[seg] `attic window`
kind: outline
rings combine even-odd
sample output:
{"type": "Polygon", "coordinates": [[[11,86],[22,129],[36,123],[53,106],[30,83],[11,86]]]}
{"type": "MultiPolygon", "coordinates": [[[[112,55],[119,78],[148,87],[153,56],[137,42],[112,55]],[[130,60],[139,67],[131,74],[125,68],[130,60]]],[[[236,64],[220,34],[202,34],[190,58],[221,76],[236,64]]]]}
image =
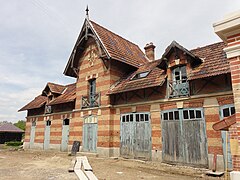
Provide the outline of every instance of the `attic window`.
{"type": "Polygon", "coordinates": [[[135,74],[135,76],[131,79],[134,80],[139,79],[147,77],[147,75],[148,75],[150,71],[144,71],[146,72],[142,72],[135,74]]]}

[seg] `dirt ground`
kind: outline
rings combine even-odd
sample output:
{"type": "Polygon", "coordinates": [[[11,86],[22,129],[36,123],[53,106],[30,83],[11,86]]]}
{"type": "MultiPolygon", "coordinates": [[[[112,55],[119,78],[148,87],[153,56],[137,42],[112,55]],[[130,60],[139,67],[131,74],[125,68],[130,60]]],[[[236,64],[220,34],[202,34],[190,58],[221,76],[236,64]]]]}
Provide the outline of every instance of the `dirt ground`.
{"type": "MultiPolygon", "coordinates": [[[[72,157],[67,155],[67,153],[63,153],[50,151],[46,152],[42,151],[17,151],[2,149],[0,147],[0,179],[3,180],[50,180],[63,180],[68,179],[77,180],[75,173],[69,173],[68,170],[72,157]]],[[[162,180],[190,180],[194,179],[196,180],[201,179],[218,180],[224,178],[217,178],[209,177],[204,175],[204,170],[200,169],[186,167],[172,166],[155,162],[148,162],[122,159],[104,158],[88,157],[90,163],[93,169],[94,174],[101,180],[116,180],[120,179],[129,180],[146,179],[153,180],[151,179],[162,180]]]]}

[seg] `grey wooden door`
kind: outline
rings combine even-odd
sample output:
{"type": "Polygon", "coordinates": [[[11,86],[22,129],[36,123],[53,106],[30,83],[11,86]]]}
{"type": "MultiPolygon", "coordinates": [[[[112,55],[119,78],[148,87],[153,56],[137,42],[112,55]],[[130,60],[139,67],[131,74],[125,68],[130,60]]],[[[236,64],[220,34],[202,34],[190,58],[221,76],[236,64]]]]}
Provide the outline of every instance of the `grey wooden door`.
{"type": "Polygon", "coordinates": [[[50,131],[51,121],[49,120],[47,121],[46,122],[44,134],[44,144],[43,148],[44,150],[48,150],[49,149],[50,139],[50,131]]]}
{"type": "Polygon", "coordinates": [[[61,151],[68,151],[68,147],[69,135],[69,119],[64,119],[63,121],[62,130],[62,134],[61,147],[61,151]]]}
{"type": "Polygon", "coordinates": [[[35,133],[36,121],[33,121],[32,123],[30,135],[30,142],[29,147],[32,148],[33,148],[34,144],[35,137],[35,133]]]}
{"type": "Polygon", "coordinates": [[[120,152],[121,156],[128,158],[144,159],[149,160],[151,159],[151,130],[150,117],[149,113],[133,113],[129,114],[125,114],[121,116],[121,131],[120,135],[121,139],[120,143],[120,152]]]}
{"type": "Polygon", "coordinates": [[[178,110],[162,111],[162,137],[163,145],[162,150],[163,162],[166,162],[174,164],[186,164],[194,166],[203,167],[208,167],[208,159],[207,146],[206,133],[205,122],[202,109],[181,109],[183,110],[178,110]]]}
{"type": "Polygon", "coordinates": [[[97,118],[94,116],[90,116],[84,119],[83,132],[83,151],[92,152],[97,152],[97,118]]]}
{"type": "MultiPolygon", "coordinates": [[[[232,158],[230,146],[230,138],[229,133],[225,131],[221,131],[222,143],[224,159],[224,167],[226,163],[226,162],[225,162],[227,158],[227,167],[228,170],[232,170],[233,169],[232,164],[232,158]],[[227,154],[227,157],[226,156],[227,154]]],[[[234,114],[235,114],[235,109],[233,104],[228,104],[230,105],[225,105],[220,107],[220,117],[222,121],[224,117],[225,118],[234,114]]]]}

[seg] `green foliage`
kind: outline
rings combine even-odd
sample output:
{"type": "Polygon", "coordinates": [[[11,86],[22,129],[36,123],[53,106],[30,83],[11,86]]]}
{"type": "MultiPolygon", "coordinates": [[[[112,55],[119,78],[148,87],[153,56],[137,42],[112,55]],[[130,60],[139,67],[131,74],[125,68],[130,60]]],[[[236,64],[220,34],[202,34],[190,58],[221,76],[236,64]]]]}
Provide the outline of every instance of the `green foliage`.
{"type": "Polygon", "coordinates": [[[23,145],[23,142],[15,141],[11,141],[9,142],[5,142],[6,146],[18,146],[23,145]]]}
{"type": "Polygon", "coordinates": [[[26,121],[22,120],[20,120],[16,123],[14,123],[15,126],[25,131],[26,121]]]}

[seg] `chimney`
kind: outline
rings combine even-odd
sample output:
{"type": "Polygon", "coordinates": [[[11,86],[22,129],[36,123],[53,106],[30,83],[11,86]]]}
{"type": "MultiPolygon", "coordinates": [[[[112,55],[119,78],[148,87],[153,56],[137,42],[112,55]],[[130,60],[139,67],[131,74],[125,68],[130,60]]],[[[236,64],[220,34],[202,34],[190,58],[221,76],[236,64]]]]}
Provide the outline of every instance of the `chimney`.
{"type": "Polygon", "coordinates": [[[149,60],[154,61],[155,59],[155,52],[154,51],[155,47],[151,41],[150,43],[146,44],[145,48],[144,46],[145,51],[145,55],[147,56],[149,60]]]}

